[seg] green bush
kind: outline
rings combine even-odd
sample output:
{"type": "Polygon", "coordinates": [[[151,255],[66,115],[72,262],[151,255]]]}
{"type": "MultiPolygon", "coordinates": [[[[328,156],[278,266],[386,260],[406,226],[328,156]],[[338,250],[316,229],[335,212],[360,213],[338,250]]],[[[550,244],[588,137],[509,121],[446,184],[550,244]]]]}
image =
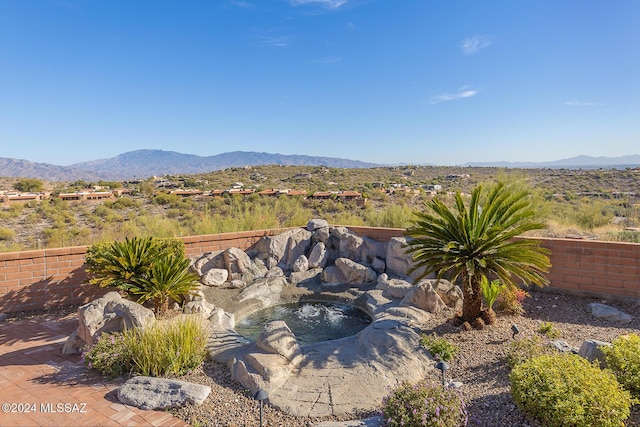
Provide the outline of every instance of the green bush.
{"type": "Polygon", "coordinates": [[[2,227],[0,227],[0,241],[8,241],[13,239],[15,235],[14,231],[8,228],[2,227]]]}
{"type": "Polygon", "coordinates": [[[206,356],[206,340],[208,335],[206,325],[199,316],[181,316],[181,317],[166,321],[159,321],[144,330],[138,329],[130,329],[120,333],[104,333],[92,348],[83,354],[83,359],[86,366],[111,377],[131,373],[150,376],[177,376],[185,374],[201,364],[206,356]]]}
{"type": "Polygon", "coordinates": [[[559,353],[552,355],[544,355],[532,358],[516,365],[510,375],[512,396],[519,408],[546,427],[603,427],[624,426],[624,421],[630,416],[630,407],[633,402],[629,392],[623,389],[611,372],[601,370],[597,365],[589,363],[586,359],[574,354],[559,353]]]}
{"type": "Polygon", "coordinates": [[[507,351],[507,362],[510,368],[514,368],[515,366],[532,358],[537,356],[555,354],[557,350],[555,350],[545,343],[544,344],[539,336],[531,336],[511,341],[511,342],[507,351]]]}
{"type": "Polygon", "coordinates": [[[107,375],[112,378],[129,373],[132,368],[132,357],[131,352],[124,334],[119,332],[113,333],[103,333],[95,344],[87,351],[83,353],[82,358],[83,362],[88,368],[97,370],[103,375],[107,375]]]}
{"type": "Polygon", "coordinates": [[[640,335],[636,334],[630,334],[628,335],[620,336],[615,339],[610,347],[604,345],[601,349],[605,355],[605,360],[608,368],[613,371],[620,383],[636,397],[640,397],[640,335]]]}
{"type": "Polygon", "coordinates": [[[430,335],[422,334],[420,340],[420,344],[431,353],[432,356],[444,361],[450,361],[456,354],[458,350],[457,346],[449,342],[444,337],[438,337],[434,332],[430,335]]]}
{"type": "Polygon", "coordinates": [[[558,338],[562,335],[561,331],[556,328],[551,322],[548,322],[542,321],[538,329],[538,333],[542,334],[546,336],[551,339],[558,338]]]}
{"type": "Polygon", "coordinates": [[[499,281],[500,280],[489,281],[486,276],[482,276],[480,284],[483,296],[487,304],[488,309],[492,310],[493,305],[501,292],[504,288],[506,286],[499,281]]]}
{"type": "Polygon", "coordinates": [[[422,382],[415,385],[404,383],[383,400],[382,415],[386,427],[451,427],[467,425],[468,415],[462,395],[456,389],[437,384],[429,384],[422,382]]]}

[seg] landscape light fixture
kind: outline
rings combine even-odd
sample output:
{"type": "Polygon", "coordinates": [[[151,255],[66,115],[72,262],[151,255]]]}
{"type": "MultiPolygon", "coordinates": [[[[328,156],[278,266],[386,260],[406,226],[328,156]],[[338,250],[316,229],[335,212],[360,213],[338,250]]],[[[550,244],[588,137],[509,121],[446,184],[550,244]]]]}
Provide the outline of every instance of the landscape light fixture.
{"type": "Polygon", "coordinates": [[[441,360],[436,364],[436,368],[441,371],[442,375],[442,383],[444,387],[446,384],[445,373],[449,368],[449,364],[446,362],[441,360]]]}
{"type": "Polygon", "coordinates": [[[514,339],[517,334],[520,333],[520,329],[519,328],[516,324],[512,324],[511,328],[513,335],[512,334],[512,339],[514,339]]]}
{"type": "Polygon", "coordinates": [[[259,415],[260,423],[260,427],[264,426],[263,425],[262,421],[263,417],[263,403],[268,397],[268,396],[267,392],[263,389],[259,389],[254,395],[254,399],[259,401],[260,403],[260,410],[259,415]]]}

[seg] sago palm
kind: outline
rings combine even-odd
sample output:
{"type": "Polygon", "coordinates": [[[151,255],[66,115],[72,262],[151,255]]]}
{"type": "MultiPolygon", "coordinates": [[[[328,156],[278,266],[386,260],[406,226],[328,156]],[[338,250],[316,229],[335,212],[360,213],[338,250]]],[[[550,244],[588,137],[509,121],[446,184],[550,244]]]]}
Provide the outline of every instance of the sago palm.
{"type": "Polygon", "coordinates": [[[196,289],[198,285],[198,276],[189,271],[190,260],[171,255],[157,259],[145,276],[137,279],[130,289],[131,293],[139,296],[138,302],[143,303],[149,300],[153,300],[155,311],[160,314],[164,313],[168,310],[169,298],[177,302],[181,302],[183,296],[196,289]]]}
{"type": "Polygon", "coordinates": [[[416,282],[433,273],[440,279],[446,277],[455,282],[459,277],[463,290],[463,319],[472,322],[482,315],[482,293],[480,284],[482,276],[499,279],[504,284],[516,286],[522,283],[542,286],[549,283],[544,274],[550,268],[549,251],[541,246],[539,241],[527,239],[515,239],[527,231],[545,228],[544,224],[536,220],[536,213],[531,204],[528,191],[510,188],[501,181],[489,190],[487,197],[481,205],[482,187],[478,186],[472,191],[470,203],[467,209],[460,193],[455,196],[455,209],[450,209],[437,197],[425,203],[426,211],[416,212],[417,219],[413,226],[407,230],[407,235],[414,238],[408,241],[407,253],[412,254],[414,263],[411,273],[419,271],[416,282]]]}

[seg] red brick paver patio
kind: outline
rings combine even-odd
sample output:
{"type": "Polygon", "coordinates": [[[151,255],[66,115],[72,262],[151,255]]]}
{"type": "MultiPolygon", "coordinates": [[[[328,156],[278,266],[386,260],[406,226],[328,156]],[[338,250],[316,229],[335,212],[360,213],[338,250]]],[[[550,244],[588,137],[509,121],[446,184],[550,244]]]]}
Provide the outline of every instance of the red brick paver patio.
{"type": "Polygon", "coordinates": [[[80,355],[65,356],[60,353],[66,338],[77,328],[77,317],[73,315],[62,318],[43,318],[0,323],[0,420],[0,426],[189,426],[168,412],[158,411],[146,411],[119,403],[115,391],[124,380],[110,381],[86,369],[80,360],[80,355]]]}

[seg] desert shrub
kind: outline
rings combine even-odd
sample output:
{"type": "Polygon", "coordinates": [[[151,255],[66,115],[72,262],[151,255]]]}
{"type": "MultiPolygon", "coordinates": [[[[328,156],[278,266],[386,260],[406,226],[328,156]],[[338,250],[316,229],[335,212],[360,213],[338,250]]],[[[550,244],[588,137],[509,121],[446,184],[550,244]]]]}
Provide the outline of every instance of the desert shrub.
{"type": "Polygon", "coordinates": [[[523,313],[524,311],[522,304],[525,298],[529,296],[527,292],[515,286],[506,285],[502,290],[496,299],[496,307],[497,311],[504,312],[508,314],[514,314],[519,315],[523,313]]]}
{"type": "Polygon", "coordinates": [[[516,365],[510,375],[512,396],[517,405],[526,413],[543,425],[551,427],[590,427],[597,426],[604,427],[623,426],[630,413],[630,407],[633,401],[628,391],[624,390],[611,372],[601,370],[597,365],[589,363],[586,359],[574,354],[559,353],[552,355],[544,355],[532,358],[516,365]]]}
{"type": "Polygon", "coordinates": [[[397,427],[401,426],[408,427],[451,427],[467,425],[468,415],[463,398],[457,389],[446,387],[440,384],[429,384],[422,382],[415,385],[404,383],[383,400],[382,415],[386,427],[397,427]]]}
{"type": "Polygon", "coordinates": [[[562,334],[560,330],[559,330],[550,322],[543,321],[539,326],[537,332],[553,339],[555,338],[559,338],[562,334]]]}
{"type": "Polygon", "coordinates": [[[636,334],[628,334],[630,335],[619,336],[613,341],[611,346],[603,346],[601,349],[605,355],[605,359],[607,366],[616,376],[619,382],[636,397],[640,397],[640,335],[636,334]]]}
{"type": "Polygon", "coordinates": [[[507,362],[510,368],[513,368],[517,365],[537,356],[555,354],[557,350],[555,350],[547,344],[543,342],[539,336],[535,335],[536,336],[529,336],[511,341],[511,342],[507,351],[507,362]]]}
{"type": "Polygon", "coordinates": [[[103,375],[106,375],[112,378],[125,374],[131,371],[132,367],[132,355],[124,334],[119,332],[112,333],[103,333],[95,344],[87,351],[83,353],[82,358],[83,362],[88,368],[96,370],[103,375]]]}
{"type": "Polygon", "coordinates": [[[449,342],[443,337],[439,337],[434,333],[430,334],[432,335],[422,334],[420,338],[420,344],[431,353],[434,357],[447,362],[451,360],[457,354],[458,348],[456,345],[449,342]]]}
{"type": "Polygon", "coordinates": [[[207,329],[201,318],[197,316],[183,316],[167,321],[159,321],[145,329],[130,329],[122,332],[102,334],[95,345],[83,354],[84,364],[88,367],[96,370],[102,374],[112,377],[130,373],[152,376],[180,376],[200,365],[206,357],[206,347],[207,329]]]}
{"type": "Polygon", "coordinates": [[[0,241],[8,241],[13,239],[15,235],[14,231],[8,228],[2,227],[0,227],[0,241]]]}
{"type": "Polygon", "coordinates": [[[157,322],[144,330],[133,329],[125,332],[125,341],[131,353],[133,370],[141,375],[156,376],[182,375],[195,368],[204,361],[206,354],[207,329],[201,317],[195,316],[183,316],[167,321],[157,322]]]}

